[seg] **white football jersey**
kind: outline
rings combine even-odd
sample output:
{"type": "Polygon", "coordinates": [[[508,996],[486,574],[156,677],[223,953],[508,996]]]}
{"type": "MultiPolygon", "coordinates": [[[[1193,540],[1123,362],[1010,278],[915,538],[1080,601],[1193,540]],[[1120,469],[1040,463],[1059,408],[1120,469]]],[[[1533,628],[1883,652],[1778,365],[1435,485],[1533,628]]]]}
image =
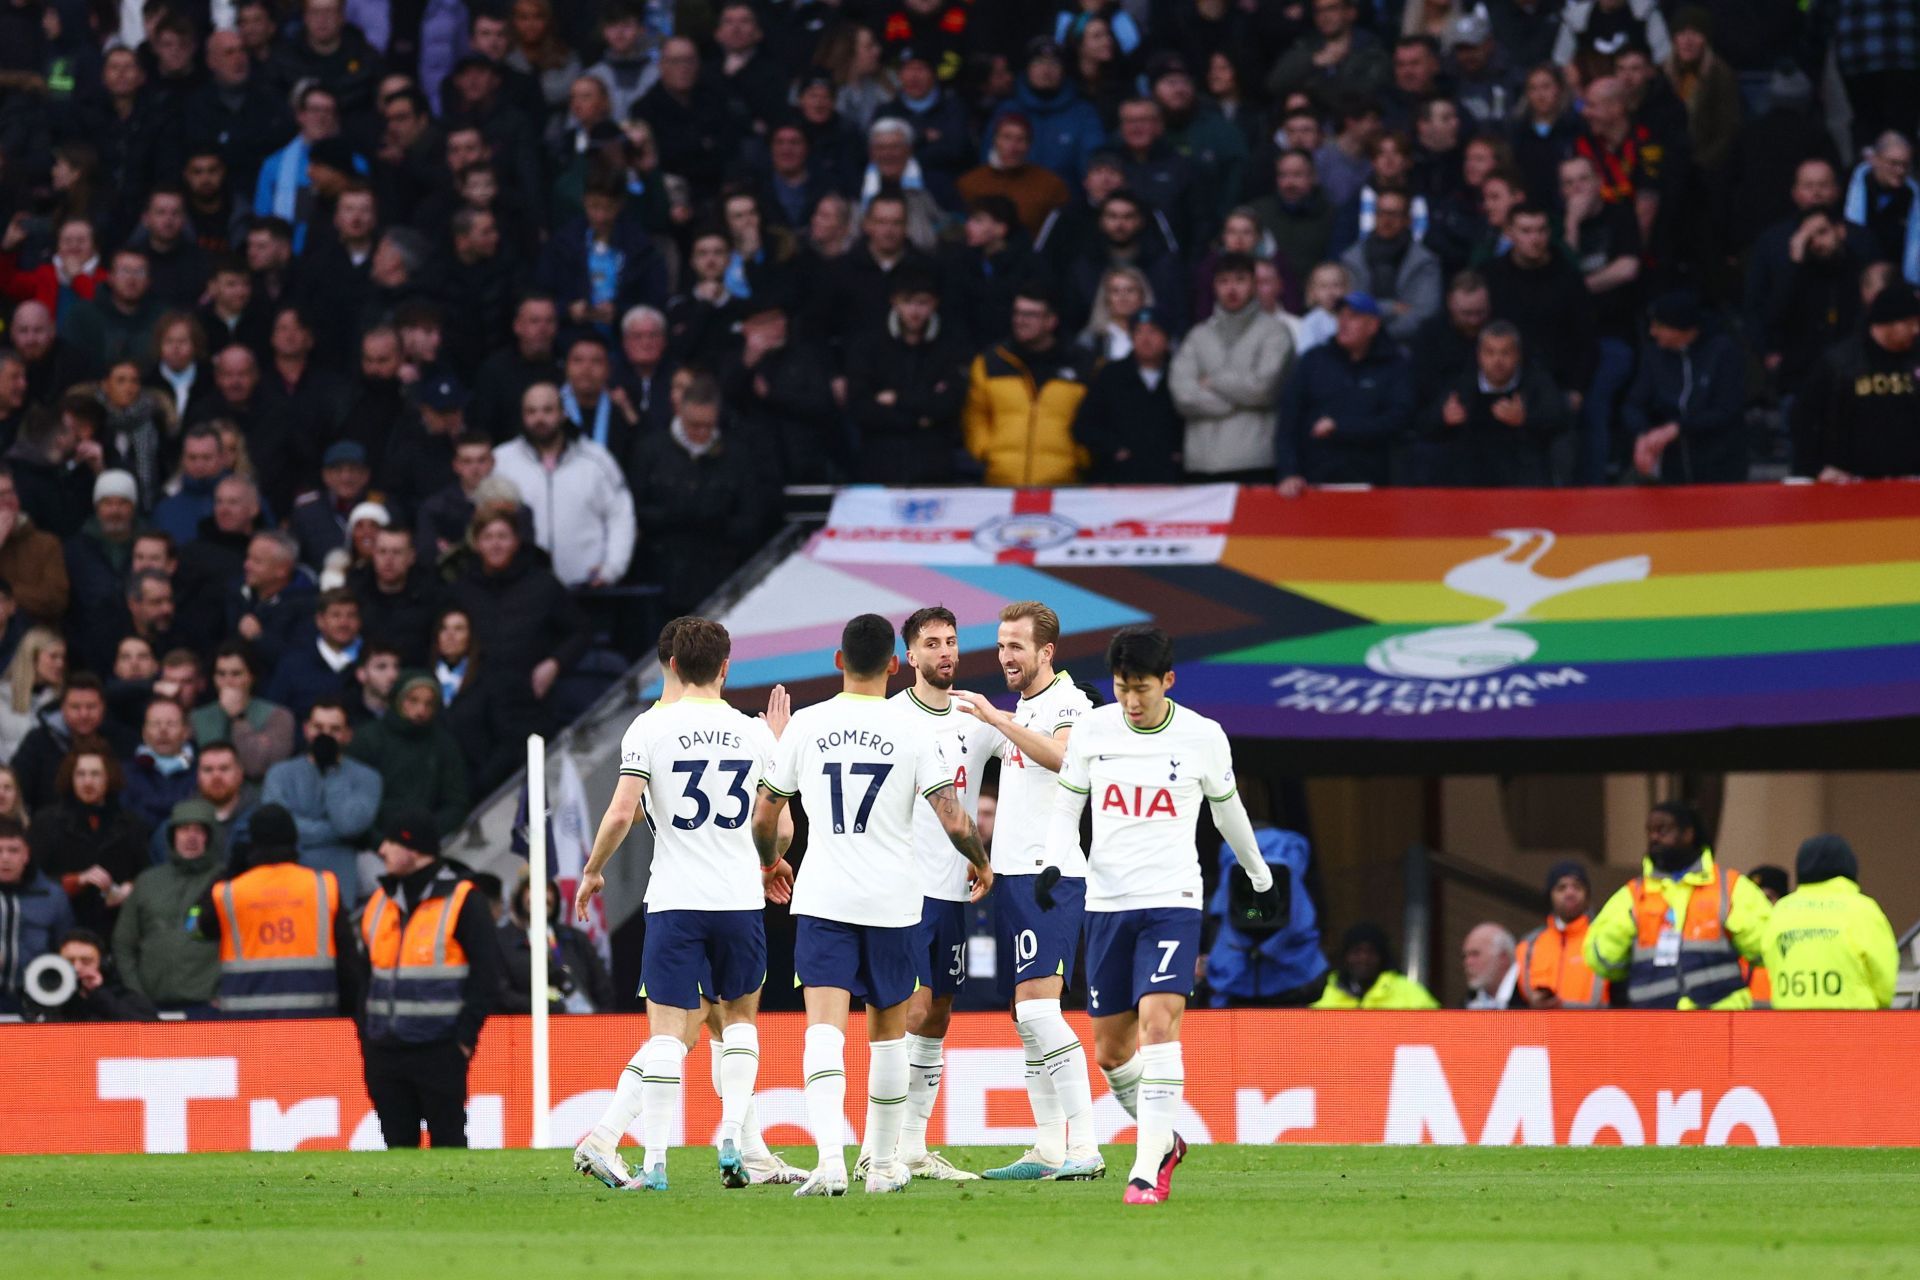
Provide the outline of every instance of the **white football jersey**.
{"type": "Polygon", "coordinates": [[[764,721],[743,714],[719,699],[684,698],[672,704],[658,705],[634,719],[622,740],[620,773],[646,781],[645,805],[653,835],[653,856],[645,903],[648,910],[754,910],[764,906],[763,882],[749,823],[758,785],[771,767],[776,741],[764,721]]]}
{"type": "Polygon", "coordinates": [[[1088,857],[1087,910],[1115,911],[1170,907],[1204,908],[1202,874],[1195,840],[1200,804],[1230,798],[1236,788],[1228,739],[1218,723],[1168,700],[1168,717],[1157,730],[1135,730],[1116,703],[1088,711],[1070,736],[1059,782],[1063,787],[1088,796],[1093,810],[1092,844],[1088,857]]]}
{"type": "MultiPolygon", "coordinates": [[[[911,687],[893,696],[888,701],[935,742],[946,768],[952,772],[956,794],[971,817],[977,805],[977,791],[969,779],[974,770],[968,738],[979,723],[952,706],[938,711],[923,703],[911,687]]],[[[914,850],[922,871],[924,896],[949,901],[967,901],[970,897],[966,861],[952,844],[931,805],[917,804],[913,817],[914,850]]]]}
{"type": "Polygon", "coordinates": [[[914,852],[914,808],[927,805],[923,798],[952,785],[953,775],[924,724],[884,698],[843,692],[832,699],[795,712],[779,743],[766,785],[775,794],[800,797],[808,819],[807,842],[793,895],[792,913],[852,924],[885,927],[917,926],[922,916],[924,895],[920,866],[914,852]]]}
{"type": "MultiPolygon", "coordinates": [[[[991,754],[1001,759],[992,860],[994,874],[1035,874],[1048,865],[1048,830],[1058,790],[1058,774],[1028,759],[1015,744],[988,726],[981,726],[991,754]]],[[[1017,725],[1049,738],[1061,729],[1075,727],[1093,705],[1065,672],[1057,672],[1047,688],[1021,698],[1012,713],[1017,725]]],[[[1063,876],[1077,878],[1086,876],[1086,858],[1077,841],[1062,852],[1057,864],[1063,876]]],[[[978,752],[981,738],[977,733],[971,746],[978,752]]]]}

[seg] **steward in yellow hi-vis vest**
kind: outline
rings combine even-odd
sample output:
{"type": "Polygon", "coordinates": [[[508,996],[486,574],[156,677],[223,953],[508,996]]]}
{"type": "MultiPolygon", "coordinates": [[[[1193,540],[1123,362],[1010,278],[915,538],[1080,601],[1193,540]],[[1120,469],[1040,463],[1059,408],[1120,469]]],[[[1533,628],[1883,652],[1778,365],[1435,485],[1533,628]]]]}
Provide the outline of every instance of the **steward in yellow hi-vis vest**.
{"type": "Polygon", "coordinates": [[[420,1146],[420,1125],[425,1120],[433,1147],[466,1147],[465,1115],[468,1065],[497,992],[501,962],[490,911],[471,881],[440,858],[439,834],[430,813],[409,809],[388,822],[378,851],[388,870],[362,914],[361,933],[370,968],[362,1031],[365,1082],[388,1148],[420,1146]]]}
{"type": "Polygon", "coordinates": [[[1382,927],[1364,921],[1351,927],[1343,937],[1339,963],[1328,975],[1323,994],[1309,1007],[1317,1009],[1410,1010],[1438,1010],[1439,1002],[1423,985],[1391,968],[1391,945],[1382,927]]]}
{"type": "Polygon", "coordinates": [[[1649,852],[1641,874],[1617,892],[1604,906],[1587,932],[1586,958],[1593,971],[1609,981],[1625,981],[1628,1006],[1649,1009],[1750,1009],[1753,1003],[1742,961],[1759,961],[1762,935],[1772,907],[1759,887],[1738,872],[1718,866],[1712,852],[1700,839],[1701,820],[1691,806],[1678,801],[1656,805],[1648,819],[1649,852]]]}
{"type": "Polygon", "coordinates": [[[1796,871],[1799,887],[1775,903],[1764,934],[1764,954],[1772,985],[1772,1005],[1775,1009],[1866,1010],[1891,1007],[1899,958],[1893,929],[1877,903],[1859,888],[1857,859],[1844,837],[1824,834],[1807,839],[1799,849],[1796,871]]]}

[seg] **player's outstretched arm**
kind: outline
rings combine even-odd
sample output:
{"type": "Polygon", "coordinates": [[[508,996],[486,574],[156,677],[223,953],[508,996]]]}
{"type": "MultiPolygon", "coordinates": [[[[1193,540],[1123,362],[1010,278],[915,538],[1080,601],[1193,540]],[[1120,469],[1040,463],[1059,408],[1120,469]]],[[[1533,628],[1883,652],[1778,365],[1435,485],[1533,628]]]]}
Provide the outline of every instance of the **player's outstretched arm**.
{"type": "Polygon", "coordinates": [[[1273,870],[1260,853],[1260,837],[1254,836],[1254,819],[1246,817],[1246,806],[1240,803],[1240,793],[1236,792],[1218,800],[1208,800],[1208,811],[1213,813],[1213,825],[1233,852],[1233,858],[1246,873],[1246,879],[1258,896],[1261,923],[1278,919],[1283,905],[1273,878],[1273,870]]]}
{"type": "Polygon", "coordinates": [[[1088,800],[1088,792],[1061,779],[1057,789],[1055,801],[1048,829],[1046,861],[1049,866],[1060,867],[1069,859],[1069,850],[1077,850],[1079,846],[1081,818],[1088,800]]]}
{"type": "Polygon", "coordinates": [[[964,810],[953,787],[945,786],[926,797],[939,819],[953,846],[968,861],[971,890],[970,901],[978,902],[990,889],[993,877],[987,853],[972,819],[964,810]]]}
{"type": "Polygon", "coordinates": [[[592,851],[579,880],[575,904],[577,919],[587,921],[589,904],[604,886],[604,868],[629,834],[644,794],[646,780],[636,775],[622,774],[596,834],[592,851]]]}
{"type": "Polygon", "coordinates": [[[1063,762],[1070,728],[1063,728],[1050,735],[1019,725],[1011,714],[994,706],[983,695],[956,690],[952,694],[962,711],[993,727],[1017,747],[1026,758],[1046,770],[1057,773],[1063,762]]]}

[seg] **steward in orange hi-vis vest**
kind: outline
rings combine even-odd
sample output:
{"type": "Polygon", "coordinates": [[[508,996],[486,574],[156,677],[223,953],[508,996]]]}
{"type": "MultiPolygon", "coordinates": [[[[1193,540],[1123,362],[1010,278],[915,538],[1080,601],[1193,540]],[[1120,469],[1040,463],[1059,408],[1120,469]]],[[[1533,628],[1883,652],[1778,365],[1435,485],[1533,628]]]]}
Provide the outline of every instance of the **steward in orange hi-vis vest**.
{"type": "Polygon", "coordinates": [[[248,843],[243,854],[245,870],[213,884],[201,902],[200,931],[220,944],[220,971],[215,1004],[229,1017],[270,1018],[335,1017],[357,1006],[357,949],[350,918],[350,908],[333,873],[299,864],[296,823],[284,807],[271,804],[260,807],[248,820],[248,843]]]}
{"type": "Polygon", "coordinates": [[[1590,921],[1590,879],[1583,864],[1571,860],[1558,863],[1548,873],[1547,886],[1550,914],[1544,925],[1528,934],[1519,944],[1516,956],[1519,989],[1528,1006],[1536,1008],[1601,1008],[1608,1002],[1608,984],[1588,967],[1583,950],[1590,921]]]}
{"type": "Polygon", "coordinates": [[[419,1146],[423,1120],[433,1147],[466,1147],[467,1067],[500,982],[500,950],[485,897],[453,866],[441,860],[439,832],[430,813],[410,809],[388,821],[378,851],[388,870],[361,916],[360,931],[370,968],[362,1031],[366,1083],[388,1148],[419,1146]]]}
{"type": "Polygon", "coordinates": [[[337,956],[332,923],[340,908],[339,885],[332,873],[283,862],[254,867],[234,879],[217,882],[212,891],[221,926],[220,977],[216,1002],[223,1013],[260,1017],[310,1017],[331,1014],[338,1010],[337,956]]]}

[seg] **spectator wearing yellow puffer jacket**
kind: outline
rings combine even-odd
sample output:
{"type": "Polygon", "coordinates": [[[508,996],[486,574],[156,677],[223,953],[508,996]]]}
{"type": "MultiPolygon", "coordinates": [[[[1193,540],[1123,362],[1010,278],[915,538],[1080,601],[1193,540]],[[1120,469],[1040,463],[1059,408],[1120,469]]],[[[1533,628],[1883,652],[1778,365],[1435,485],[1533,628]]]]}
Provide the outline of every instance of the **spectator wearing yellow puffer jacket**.
{"type": "Polygon", "coordinates": [[[1014,297],[1010,341],[992,347],[973,361],[964,424],[966,450],[985,465],[984,482],[991,486],[1048,486],[1075,483],[1088,461],[1076,444],[1071,427],[1088,387],[1088,369],[1082,352],[1057,340],[1058,314],[1045,290],[1024,288],[1014,297]]]}
{"type": "Polygon", "coordinates": [[[1358,1010],[1438,1010],[1439,1002],[1422,984],[1393,969],[1390,942],[1384,930],[1377,924],[1362,922],[1349,928],[1342,940],[1340,962],[1328,976],[1323,994],[1309,1007],[1317,1009],[1358,1010]]]}

